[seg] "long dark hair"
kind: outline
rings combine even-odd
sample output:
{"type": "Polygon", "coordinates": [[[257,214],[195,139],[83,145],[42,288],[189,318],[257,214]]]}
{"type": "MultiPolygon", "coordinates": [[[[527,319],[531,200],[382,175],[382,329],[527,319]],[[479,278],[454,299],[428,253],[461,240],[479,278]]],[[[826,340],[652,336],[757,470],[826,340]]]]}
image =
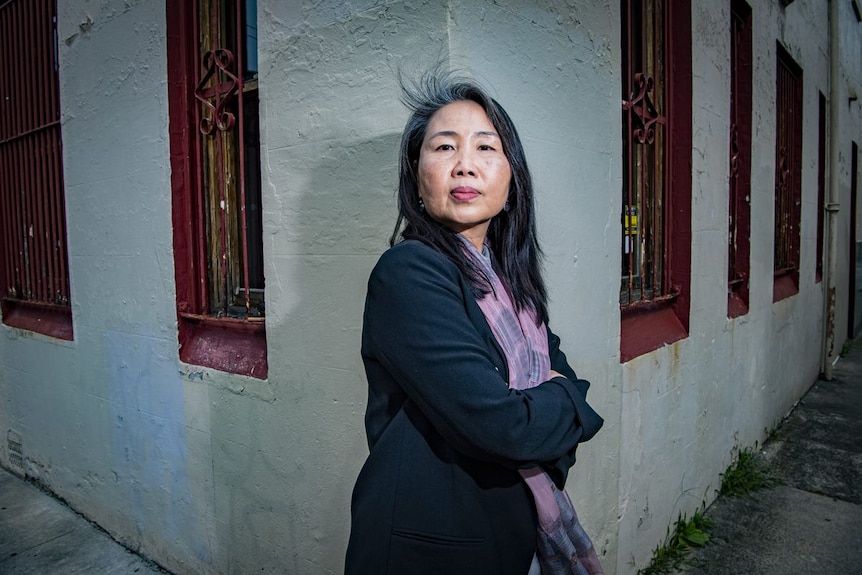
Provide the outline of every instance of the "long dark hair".
{"type": "Polygon", "coordinates": [[[523,147],[513,122],[500,104],[475,83],[443,71],[439,67],[426,72],[420,79],[410,82],[401,77],[402,101],[412,113],[404,129],[401,140],[398,203],[399,215],[389,244],[394,245],[399,238],[419,240],[436,248],[459,268],[472,287],[474,296],[481,298],[492,290],[489,280],[465,250],[465,246],[455,233],[429,216],[419,205],[417,169],[420,151],[430,119],[437,110],[455,101],[473,101],[482,107],[501,139],[504,153],[510,165],[512,175],[508,197],[509,208],[491,219],[487,235],[487,240],[495,257],[495,268],[508,286],[518,309],[533,308],[539,322],[547,322],[547,294],[541,271],[541,251],[537,241],[533,200],[533,186],[523,147]]]}

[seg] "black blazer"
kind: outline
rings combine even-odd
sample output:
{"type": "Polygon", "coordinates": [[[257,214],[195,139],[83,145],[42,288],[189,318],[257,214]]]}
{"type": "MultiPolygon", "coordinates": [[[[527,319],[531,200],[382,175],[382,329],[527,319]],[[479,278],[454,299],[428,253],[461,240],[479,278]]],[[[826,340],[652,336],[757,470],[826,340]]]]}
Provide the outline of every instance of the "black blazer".
{"type": "Polygon", "coordinates": [[[576,377],[559,348],[559,339],[548,331],[551,367],[564,375],[529,390],[509,390],[506,359],[471,292],[470,286],[456,267],[435,249],[417,241],[404,241],[386,252],[373,270],[368,285],[361,349],[369,387],[366,424],[370,453],[353,489],[351,534],[346,557],[347,575],[460,574],[526,575],[536,544],[536,516],[533,498],[516,469],[542,465],[562,489],[578,443],[595,435],[603,421],[584,401],[589,383],[576,377]]]}

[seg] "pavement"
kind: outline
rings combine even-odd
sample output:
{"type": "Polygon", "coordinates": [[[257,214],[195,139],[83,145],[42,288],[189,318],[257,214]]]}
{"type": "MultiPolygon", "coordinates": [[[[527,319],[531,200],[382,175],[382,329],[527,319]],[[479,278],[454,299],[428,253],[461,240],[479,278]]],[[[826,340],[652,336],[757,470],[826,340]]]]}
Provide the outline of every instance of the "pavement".
{"type": "MultiPolygon", "coordinates": [[[[780,485],[740,498],[719,497],[704,513],[713,521],[710,543],[696,550],[689,558],[691,564],[676,573],[688,575],[862,575],[862,338],[858,339],[835,366],[832,381],[817,380],[756,456],[780,485]]],[[[106,532],[33,483],[0,468],[0,575],[77,575],[164,575],[168,573],[114,541],[106,532]]]]}
{"type": "Polygon", "coordinates": [[[163,575],[168,574],[152,563],[130,551],[114,540],[103,530],[36,485],[0,468],[0,575],[163,575]]]}
{"type": "Polygon", "coordinates": [[[688,557],[692,565],[675,572],[688,575],[862,575],[862,338],[858,338],[834,367],[832,381],[818,380],[776,430],[755,458],[779,484],[743,497],[719,497],[704,514],[712,520],[711,541],[688,557]]]}

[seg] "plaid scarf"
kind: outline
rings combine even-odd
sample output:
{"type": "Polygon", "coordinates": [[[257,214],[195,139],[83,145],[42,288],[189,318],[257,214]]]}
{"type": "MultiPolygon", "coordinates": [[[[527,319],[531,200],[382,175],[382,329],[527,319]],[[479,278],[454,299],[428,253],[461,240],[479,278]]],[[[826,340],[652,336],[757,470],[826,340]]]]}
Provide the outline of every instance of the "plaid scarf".
{"type": "MultiPolygon", "coordinates": [[[[518,470],[534,497],[539,523],[537,531],[537,549],[528,575],[604,575],[591,540],[582,527],[568,494],[558,489],[544,470],[538,467],[518,470]]],[[[508,291],[492,267],[490,249],[486,244],[481,253],[468,241],[462,237],[474,259],[491,281],[492,292],[477,302],[506,356],[509,375],[509,388],[528,389],[548,380],[550,373],[550,364],[546,326],[537,324],[534,309],[524,309],[518,312],[508,291]]]]}

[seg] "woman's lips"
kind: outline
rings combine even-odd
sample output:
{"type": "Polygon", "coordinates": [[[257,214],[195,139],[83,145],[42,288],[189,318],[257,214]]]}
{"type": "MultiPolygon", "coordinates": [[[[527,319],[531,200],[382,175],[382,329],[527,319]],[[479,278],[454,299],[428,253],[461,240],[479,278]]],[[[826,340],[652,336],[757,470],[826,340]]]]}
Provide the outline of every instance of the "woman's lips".
{"type": "Polygon", "coordinates": [[[460,201],[469,201],[480,195],[479,194],[478,190],[470,187],[458,187],[452,190],[450,194],[455,200],[460,201]]]}

